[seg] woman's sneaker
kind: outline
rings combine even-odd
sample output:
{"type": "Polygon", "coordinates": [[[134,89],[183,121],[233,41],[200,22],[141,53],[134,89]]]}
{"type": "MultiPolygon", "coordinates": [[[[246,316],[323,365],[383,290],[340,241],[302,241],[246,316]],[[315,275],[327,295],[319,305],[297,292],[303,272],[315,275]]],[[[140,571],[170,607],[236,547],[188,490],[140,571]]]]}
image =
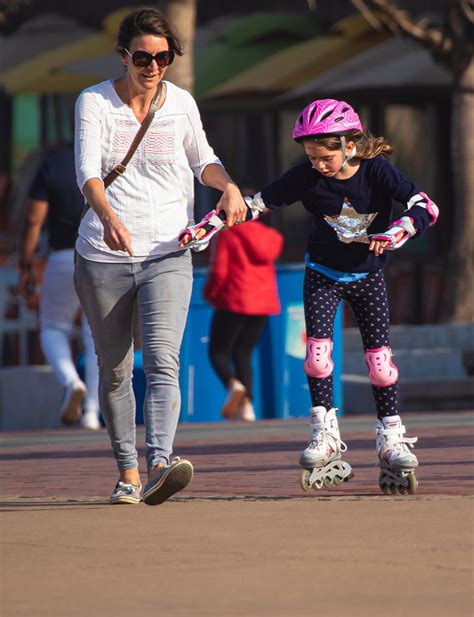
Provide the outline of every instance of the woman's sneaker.
{"type": "Polygon", "coordinates": [[[169,466],[163,467],[157,471],[156,475],[145,485],[143,500],[146,505],[158,505],[164,502],[177,492],[185,488],[191,481],[193,477],[193,467],[190,461],[176,457],[169,466]]]}
{"type": "Polygon", "coordinates": [[[142,500],[141,493],[142,489],[142,485],[129,484],[119,481],[116,486],[114,490],[110,499],[110,504],[138,504],[142,500]]]}

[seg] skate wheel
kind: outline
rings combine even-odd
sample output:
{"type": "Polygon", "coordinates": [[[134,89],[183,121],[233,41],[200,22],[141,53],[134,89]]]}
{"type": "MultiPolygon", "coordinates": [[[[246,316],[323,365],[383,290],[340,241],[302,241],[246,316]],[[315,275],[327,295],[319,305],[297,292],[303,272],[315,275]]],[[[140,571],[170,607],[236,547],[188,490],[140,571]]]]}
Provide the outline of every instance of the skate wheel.
{"type": "Polygon", "coordinates": [[[325,477],[323,481],[323,485],[327,490],[331,489],[332,485],[332,481],[330,478],[326,477],[325,477]]]}
{"type": "Polygon", "coordinates": [[[317,491],[322,489],[324,484],[322,480],[316,480],[318,481],[314,482],[312,486],[313,490],[317,491]]]}
{"type": "Polygon", "coordinates": [[[398,490],[401,495],[403,495],[408,494],[409,490],[405,485],[399,485],[398,490]]]}
{"type": "Polygon", "coordinates": [[[398,493],[398,489],[396,484],[392,483],[389,486],[390,493],[393,495],[399,494],[398,493]]]}
{"type": "Polygon", "coordinates": [[[418,483],[417,482],[416,476],[412,473],[407,476],[408,484],[408,488],[406,489],[408,493],[408,494],[412,495],[416,494],[417,488],[418,483]]]}
{"type": "Polygon", "coordinates": [[[309,470],[306,469],[301,472],[300,477],[299,484],[303,491],[306,492],[311,488],[310,485],[309,480],[311,473],[309,470]]]}
{"type": "Polygon", "coordinates": [[[391,493],[389,485],[385,484],[387,483],[383,483],[379,485],[382,492],[383,493],[386,495],[390,495],[391,493]]]}
{"type": "Polygon", "coordinates": [[[343,478],[339,476],[335,476],[333,480],[334,485],[338,486],[344,482],[344,480],[343,478]]]}

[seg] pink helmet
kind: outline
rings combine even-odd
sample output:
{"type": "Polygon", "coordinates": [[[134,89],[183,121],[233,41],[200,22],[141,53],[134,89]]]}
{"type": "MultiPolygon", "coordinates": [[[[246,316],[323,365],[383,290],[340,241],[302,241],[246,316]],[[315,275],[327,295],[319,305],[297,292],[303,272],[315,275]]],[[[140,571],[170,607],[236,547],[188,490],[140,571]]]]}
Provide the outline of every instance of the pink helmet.
{"type": "Polygon", "coordinates": [[[308,105],[300,114],[296,122],[293,134],[293,138],[298,141],[305,137],[309,137],[319,135],[339,135],[351,130],[357,130],[364,131],[358,115],[348,103],[332,99],[323,99],[317,100],[308,105]]]}

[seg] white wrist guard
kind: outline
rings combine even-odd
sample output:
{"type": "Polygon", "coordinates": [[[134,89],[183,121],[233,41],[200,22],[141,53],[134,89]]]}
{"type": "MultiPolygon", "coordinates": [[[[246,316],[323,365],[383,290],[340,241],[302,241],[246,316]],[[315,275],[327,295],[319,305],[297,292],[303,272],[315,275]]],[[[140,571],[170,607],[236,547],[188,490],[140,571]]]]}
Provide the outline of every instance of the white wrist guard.
{"type": "Polygon", "coordinates": [[[256,220],[260,216],[270,211],[265,205],[261,197],[261,193],[259,192],[252,197],[244,197],[244,200],[249,208],[252,214],[252,220],[256,220]]]}
{"type": "Polygon", "coordinates": [[[225,222],[218,216],[221,211],[219,210],[213,210],[206,215],[198,224],[188,226],[185,230],[182,231],[178,237],[179,242],[187,235],[190,239],[185,248],[191,248],[193,251],[198,252],[205,250],[207,248],[212,237],[225,226],[225,222]],[[196,232],[204,226],[206,233],[200,239],[196,239],[196,232]]]}
{"type": "Polygon", "coordinates": [[[384,250],[395,250],[399,248],[412,237],[417,233],[411,218],[407,216],[405,216],[394,222],[389,226],[388,230],[382,233],[374,234],[369,235],[370,240],[383,241],[390,243],[384,250]]]}

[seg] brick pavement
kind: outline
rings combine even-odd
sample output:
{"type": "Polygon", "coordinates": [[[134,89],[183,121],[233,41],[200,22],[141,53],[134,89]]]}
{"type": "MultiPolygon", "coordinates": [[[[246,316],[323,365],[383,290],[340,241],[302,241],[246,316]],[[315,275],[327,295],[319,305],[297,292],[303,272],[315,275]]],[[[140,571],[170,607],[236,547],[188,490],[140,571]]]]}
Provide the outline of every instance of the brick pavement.
{"type": "MultiPolygon", "coordinates": [[[[175,446],[177,455],[191,459],[196,471],[194,481],[177,499],[231,497],[285,498],[305,496],[298,484],[300,469],[297,463],[298,455],[309,435],[304,419],[263,421],[252,425],[242,423],[184,424],[179,426],[175,446]]],[[[109,495],[118,477],[105,430],[93,433],[79,429],[58,430],[4,433],[1,439],[2,484],[1,495],[7,497],[103,500],[109,495]]],[[[472,495],[474,491],[474,431],[471,412],[450,412],[433,414],[404,414],[403,419],[409,436],[419,436],[419,441],[415,450],[420,462],[418,495],[472,495]]],[[[345,498],[381,495],[377,483],[378,472],[374,464],[374,419],[363,416],[341,418],[342,436],[350,448],[345,458],[353,467],[355,476],[350,482],[330,491],[309,492],[305,498],[345,498]]],[[[139,428],[137,439],[139,446],[144,440],[143,428],[139,428]]],[[[139,447],[140,458],[144,463],[144,450],[139,447]]]]}
{"type": "MultiPolygon", "coordinates": [[[[1,441],[2,482],[0,504],[0,550],[3,558],[1,617],[118,617],[161,614],[177,617],[289,617],[304,615],[331,617],[393,617],[472,617],[472,561],[473,425],[470,413],[429,414],[404,414],[410,436],[418,435],[419,489],[417,496],[385,496],[379,492],[374,464],[374,418],[348,417],[341,420],[343,437],[350,447],[346,458],[354,467],[356,478],[334,490],[304,494],[298,486],[298,454],[309,435],[305,420],[267,421],[255,425],[233,424],[180,425],[176,442],[176,452],[193,460],[197,475],[187,490],[156,509],[145,506],[111,507],[106,503],[117,476],[106,432],[92,433],[77,429],[2,434],[1,441]]],[[[138,430],[138,442],[143,444],[143,429],[138,430]]]]}

